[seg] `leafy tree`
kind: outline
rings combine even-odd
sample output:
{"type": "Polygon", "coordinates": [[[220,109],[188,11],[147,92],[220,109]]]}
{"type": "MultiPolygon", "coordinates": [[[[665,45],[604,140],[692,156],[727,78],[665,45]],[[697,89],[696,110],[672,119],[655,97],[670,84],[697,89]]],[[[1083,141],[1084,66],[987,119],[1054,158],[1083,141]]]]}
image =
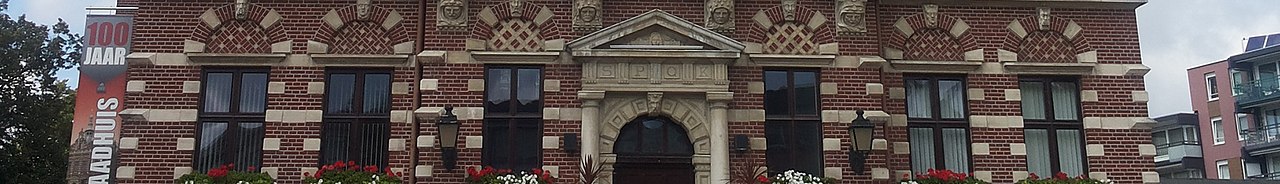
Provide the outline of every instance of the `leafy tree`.
{"type": "MultiPolygon", "coordinates": [[[[66,81],[55,78],[56,71],[75,67],[81,56],[81,39],[79,35],[70,33],[68,25],[60,20],[52,28],[32,22],[26,19],[25,15],[14,18],[5,13],[0,13],[0,183],[65,183],[70,128],[72,120],[74,98],[73,91],[66,85],[66,81]]],[[[0,12],[8,9],[8,0],[0,0],[0,12]]]]}

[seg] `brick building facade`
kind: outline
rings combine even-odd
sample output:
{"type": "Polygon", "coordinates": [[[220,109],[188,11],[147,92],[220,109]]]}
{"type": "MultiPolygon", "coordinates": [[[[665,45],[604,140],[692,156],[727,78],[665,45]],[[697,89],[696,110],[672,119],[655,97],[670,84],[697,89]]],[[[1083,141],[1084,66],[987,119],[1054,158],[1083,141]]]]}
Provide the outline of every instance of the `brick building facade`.
{"type": "Polygon", "coordinates": [[[645,173],[706,183],[727,178],[730,163],[767,163],[773,170],[796,169],[852,183],[896,181],[905,174],[930,168],[959,170],[996,183],[1011,183],[1034,173],[1044,176],[1059,171],[1125,183],[1158,183],[1152,160],[1156,149],[1151,143],[1143,76],[1149,70],[1140,60],[1135,11],[1143,0],[837,1],[783,0],[633,1],[453,0],[431,1],[371,0],[120,1],[121,6],[138,6],[122,127],[118,179],[122,183],[160,183],[222,163],[257,166],[286,184],[296,182],[326,160],[358,160],[406,173],[405,180],[420,183],[462,183],[466,166],[495,165],[517,168],[541,167],[569,183],[578,175],[577,162],[585,155],[602,159],[611,175],[623,178],[645,173]],[[846,129],[858,110],[863,110],[876,128],[864,173],[849,169],[850,134],[846,129]],[[436,119],[443,107],[453,107],[461,122],[457,170],[443,169],[436,119]],[[665,135],[658,151],[636,145],[653,139],[651,129],[665,135]],[[744,151],[728,149],[736,136],[749,137],[744,151]],[[649,168],[634,166],[655,159],[669,167],[649,168]]]}

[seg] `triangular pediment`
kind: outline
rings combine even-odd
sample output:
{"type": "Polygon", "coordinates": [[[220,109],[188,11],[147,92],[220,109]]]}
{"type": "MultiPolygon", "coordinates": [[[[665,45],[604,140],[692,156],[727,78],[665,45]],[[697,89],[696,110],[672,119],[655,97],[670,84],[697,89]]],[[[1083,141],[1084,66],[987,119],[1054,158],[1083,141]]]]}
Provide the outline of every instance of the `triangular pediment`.
{"type": "Polygon", "coordinates": [[[611,49],[650,49],[673,50],[707,50],[740,52],[744,47],[742,43],[666,12],[656,9],[623,21],[577,39],[568,44],[569,49],[576,51],[611,49]]]}

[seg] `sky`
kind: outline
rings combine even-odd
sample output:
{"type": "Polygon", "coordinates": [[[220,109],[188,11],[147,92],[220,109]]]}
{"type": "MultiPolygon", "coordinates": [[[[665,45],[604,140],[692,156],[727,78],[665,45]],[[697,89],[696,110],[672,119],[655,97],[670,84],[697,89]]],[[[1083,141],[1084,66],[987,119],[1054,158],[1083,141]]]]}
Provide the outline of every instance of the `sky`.
{"type": "MultiPolygon", "coordinates": [[[[1275,10],[1276,0],[1151,0],[1137,10],[1142,58],[1145,65],[1152,69],[1146,76],[1146,88],[1150,95],[1149,110],[1151,116],[1155,117],[1174,113],[1191,111],[1186,69],[1203,64],[1224,59],[1232,55],[1241,53],[1243,49],[1242,39],[1251,36],[1280,33],[1280,10],[1275,10]]],[[[72,32],[83,33],[85,7],[113,6],[116,0],[11,0],[9,14],[26,14],[30,20],[44,24],[52,24],[62,17],[73,28],[72,32]]],[[[59,72],[58,77],[70,80],[72,86],[76,85],[78,73],[73,69],[59,72]]]]}

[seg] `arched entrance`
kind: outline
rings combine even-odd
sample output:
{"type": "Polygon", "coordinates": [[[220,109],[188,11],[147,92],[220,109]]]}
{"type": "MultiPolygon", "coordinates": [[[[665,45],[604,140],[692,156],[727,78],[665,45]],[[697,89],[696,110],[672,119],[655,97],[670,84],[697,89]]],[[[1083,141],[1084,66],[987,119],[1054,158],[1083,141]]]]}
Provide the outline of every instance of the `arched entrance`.
{"type": "Polygon", "coordinates": [[[617,154],[617,161],[614,165],[614,184],[646,183],[689,184],[694,183],[695,170],[692,161],[694,149],[684,128],[673,120],[664,116],[642,116],[633,120],[622,127],[613,151],[617,154]]]}

